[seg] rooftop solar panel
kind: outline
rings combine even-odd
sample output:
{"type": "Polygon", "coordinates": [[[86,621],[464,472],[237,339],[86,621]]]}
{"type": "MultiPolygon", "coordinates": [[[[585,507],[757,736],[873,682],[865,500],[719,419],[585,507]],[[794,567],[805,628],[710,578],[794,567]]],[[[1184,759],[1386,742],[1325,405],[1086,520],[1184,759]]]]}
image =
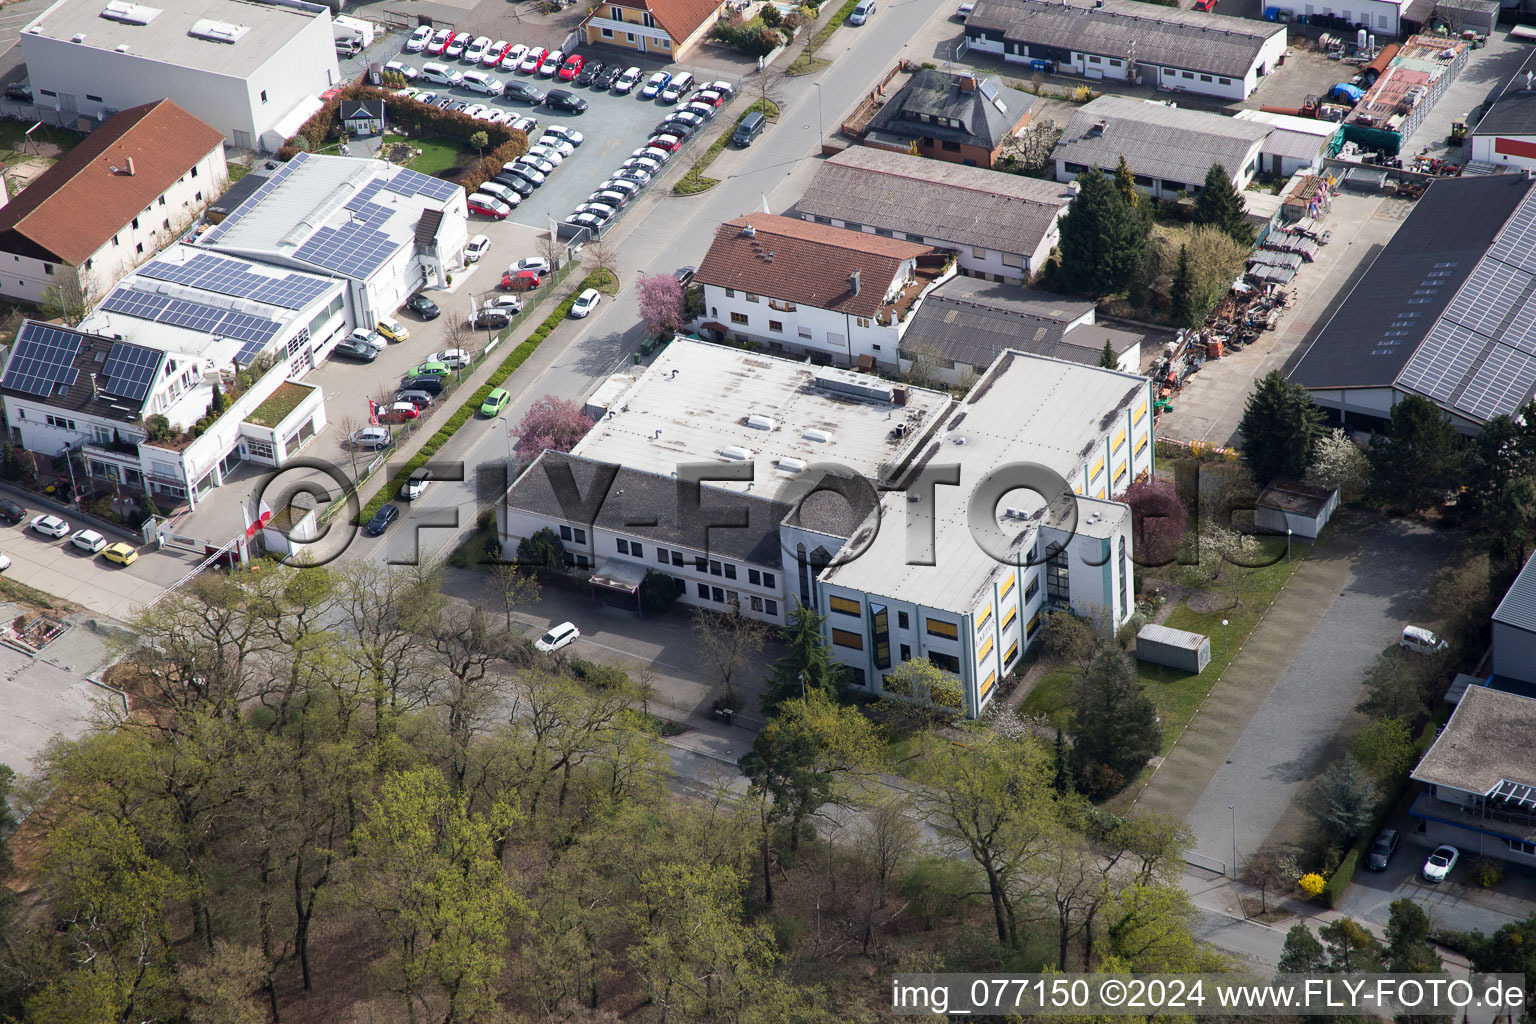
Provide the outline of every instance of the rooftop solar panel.
{"type": "Polygon", "coordinates": [[[379,268],[397,250],[397,244],[386,235],[365,224],[350,222],[335,228],[322,227],[294,252],[296,257],[356,279],[366,278],[379,268]]]}
{"type": "Polygon", "coordinates": [[[242,262],[219,255],[199,253],[183,264],[174,264],[156,260],[144,265],[136,272],[142,276],[292,309],[301,309],[324,293],[330,286],[328,282],[293,273],[272,276],[258,273],[242,262]]]}
{"type": "Polygon", "coordinates": [[[174,299],[129,288],[118,288],[101,303],[102,309],[142,319],[169,324],[205,333],[264,345],[282,331],[282,324],[270,319],[186,300],[174,299]]]}
{"type": "Polygon", "coordinates": [[[125,343],[115,343],[108,354],[103,369],[103,390],[112,395],[134,401],[141,401],[148,396],[163,355],[157,351],[125,343]]]}
{"type": "Polygon", "coordinates": [[[1526,196],[1487,253],[1496,259],[1536,274],[1536,196],[1526,196]]]}
{"type": "Polygon", "coordinates": [[[1502,323],[1523,297],[1528,296],[1536,284],[1536,277],[1494,259],[1484,259],[1475,267],[1460,291],[1447,308],[1446,317],[1482,335],[1493,337],[1502,323]]]}
{"type": "Polygon", "coordinates": [[[1454,402],[1456,407],[1482,420],[1516,409],[1530,399],[1536,384],[1536,358],[1510,347],[1496,344],[1463,391],[1454,402]]]}
{"type": "Polygon", "coordinates": [[[1491,341],[1443,319],[1433,327],[1400,376],[1401,383],[1441,402],[1450,402],[1456,390],[1479,355],[1491,341]]]}
{"type": "Polygon", "coordinates": [[[301,152],[275,170],[267,180],[221,222],[202,235],[200,241],[205,244],[215,241],[237,224],[283,181],[302,165],[308,158],[309,154],[301,152]]]}
{"type": "Polygon", "coordinates": [[[57,387],[73,384],[78,372],[72,364],[81,347],[82,340],[79,335],[46,325],[27,322],[16,340],[1,383],[5,387],[41,397],[53,394],[57,387]]]}

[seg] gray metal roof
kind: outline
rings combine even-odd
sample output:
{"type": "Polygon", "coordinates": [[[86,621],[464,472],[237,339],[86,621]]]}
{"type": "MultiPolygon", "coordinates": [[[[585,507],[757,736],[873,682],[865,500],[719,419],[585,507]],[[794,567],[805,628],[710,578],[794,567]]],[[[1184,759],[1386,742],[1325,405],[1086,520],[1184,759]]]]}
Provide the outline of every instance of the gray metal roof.
{"type": "Polygon", "coordinates": [[[1283,25],[1161,6],[1128,0],[985,0],[979,0],[965,22],[968,36],[984,33],[1005,40],[1124,59],[1135,58],[1137,62],[1183,69],[1242,79],[1254,65],[1265,40],[1287,30],[1283,25]]]}
{"type": "Polygon", "coordinates": [[[997,77],[981,78],[976,89],[969,91],[961,88],[962,75],[931,68],[922,68],[900,90],[876,112],[868,127],[870,137],[907,139],[925,137],[974,145],[990,150],[996,148],[1033,109],[1035,98],[1018,90],[1004,87],[997,77]],[[913,119],[924,116],[957,120],[961,128],[913,119]]]}
{"type": "Polygon", "coordinates": [[[1495,98],[1473,130],[1473,135],[1494,135],[1517,136],[1536,134],[1536,87],[1527,87],[1526,74],[1531,72],[1533,86],[1536,86],[1536,51],[1532,51],[1520,68],[1511,77],[1499,96],[1495,98]]]}
{"type": "Polygon", "coordinates": [[[1536,633],[1536,555],[1533,555],[1524,566],[1500,602],[1492,617],[1494,622],[1536,633]]]}
{"type": "Polygon", "coordinates": [[[1237,174],[1273,129],[1271,125],[1129,98],[1104,96],[1077,109],[1051,158],[1113,170],[1123,154],[1135,174],[1194,184],[1201,183],[1212,164],[1220,163],[1231,174],[1237,174]]]}
{"type": "Polygon", "coordinates": [[[1026,256],[1036,250],[1071,197],[1063,184],[862,146],[852,146],[823,163],[795,208],[801,214],[905,232],[910,237],[920,237],[1026,256]]]}

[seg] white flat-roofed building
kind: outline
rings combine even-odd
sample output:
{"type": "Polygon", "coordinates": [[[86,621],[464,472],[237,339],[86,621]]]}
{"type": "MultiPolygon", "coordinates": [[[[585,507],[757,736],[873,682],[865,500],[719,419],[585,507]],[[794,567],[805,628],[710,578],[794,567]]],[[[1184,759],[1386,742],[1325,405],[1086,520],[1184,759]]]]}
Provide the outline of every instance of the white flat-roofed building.
{"type": "Polygon", "coordinates": [[[460,266],[468,234],[466,195],[460,186],[377,160],[301,153],[272,172],[268,179],[220,222],[203,232],[196,242],[199,247],[293,269],[340,278],[347,282],[349,307],[355,323],[370,325],[394,312],[416,289],[445,286],[447,272],[460,266]]]}
{"type": "Polygon", "coordinates": [[[1039,632],[1046,607],[1064,608],[1095,620],[1103,631],[1113,631],[1134,612],[1129,508],[1108,498],[1152,470],[1151,383],[1144,377],[1010,351],[1002,354],[917,455],[901,490],[883,495],[879,518],[868,518],[847,541],[844,559],[820,572],[819,591],[832,653],[866,687],[880,693],[883,674],[906,660],[923,656],[960,677],[967,715],[976,716],[1039,632]],[[1021,462],[1047,467],[1080,495],[1073,508],[1059,501],[1047,510],[1039,496],[1016,488],[1000,495],[995,508],[972,510],[973,497],[989,475],[1021,462]],[[914,469],[958,475],[959,485],[928,485],[917,482],[914,469]],[[995,524],[990,555],[972,534],[974,515],[983,533],[995,524]]]}
{"type": "Polygon", "coordinates": [[[117,111],[168,98],[220,132],[236,147],[276,149],[282,143],[269,132],[291,112],[341,82],[329,7],[297,0],[267,3],[250,0],[58,0],[21,30],[20,37],[36,106],[67,122],[79,118],[105,119],[117,111]]]}

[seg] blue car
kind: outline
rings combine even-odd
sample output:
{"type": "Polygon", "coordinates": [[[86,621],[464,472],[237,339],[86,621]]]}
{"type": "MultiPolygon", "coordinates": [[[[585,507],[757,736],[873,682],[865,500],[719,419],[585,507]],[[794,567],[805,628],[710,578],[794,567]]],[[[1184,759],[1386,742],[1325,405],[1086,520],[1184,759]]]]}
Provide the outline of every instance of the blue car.
{"type": "Polygon", "coordinates": [[[380,536],[400,516],[400,508],[393,504],[384,504],[365,527],[365,532],[371,536],[380,536]]]}
{"type": "Polygon", "coordinates": [[[654,98],[664,89],[671,79],[670,73],[664,72],[656,72],[648,79],[641,92],[642,98],[654,98]]]}

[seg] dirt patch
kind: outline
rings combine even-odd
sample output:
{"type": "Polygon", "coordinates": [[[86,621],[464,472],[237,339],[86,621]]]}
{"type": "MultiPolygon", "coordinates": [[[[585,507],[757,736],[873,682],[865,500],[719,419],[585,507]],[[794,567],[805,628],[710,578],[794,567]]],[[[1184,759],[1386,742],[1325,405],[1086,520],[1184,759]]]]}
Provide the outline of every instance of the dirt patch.
{"type": "Polygon", "coordinates": [[[1228,595],[1206,591],[1198,590],[1188,592],[1185,600],[1187,605],[1192,611],[1202,614],[1210,614],[1231,606],[1231,600],[1228,595]]]}

